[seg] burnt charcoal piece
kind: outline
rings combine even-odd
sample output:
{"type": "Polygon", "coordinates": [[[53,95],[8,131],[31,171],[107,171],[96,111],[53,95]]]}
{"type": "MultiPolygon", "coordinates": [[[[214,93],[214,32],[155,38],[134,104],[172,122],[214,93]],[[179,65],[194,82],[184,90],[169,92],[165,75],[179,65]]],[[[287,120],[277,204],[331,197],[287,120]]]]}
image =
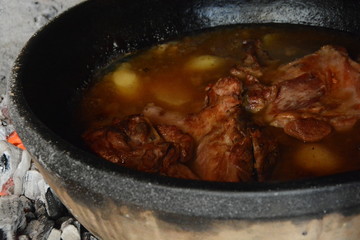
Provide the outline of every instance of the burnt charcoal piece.
{"type": "Polygon", "coordinates": [[[0,230],[0,239],[5,240],[7,240],[7,238],[4,231],[1,229],[0,230]]]}
{"type": "Polygon", "coordinates": [[[72,223],[74,220],[72,216],[68,215],[65,215],[55,220],[55,227],[59,229],[61,229],[61,227],[72,223]]]}
{"type": "Polygon", "coordinates": [[[99,240],[97,238],[90,233],[88,232],[84,232],[82,235],[82,240],[99,240]]]}
{"type": "Polygon", "coordinates": [[[25,215],[27,223],[28,222],[32,221],[32,220],[36,219],[36,217],[34,213],[32,212],[26,212],[25,215]]]}
{"type": "Polygon", "coordinates": [[[0,197],[0,226],[3,231],[7,237],[14,235],[18,231],[20,231],[24,229],[26,225],[25,211],[24,210],[28,204],[20,197],[13,195],[5,196],[0,197]]]}
{"type": "Polygon", "coordinates": [[[38,240],[47,239],[54,225],[54,222],[50,220],[48,220],[45,216],[41,216],[36,220],[31,221],[26,228],[24,232],[27,235],[32,239],[34,240],[38,240]]]}
{"type": "Polygon", "coordinates": [[[56,219],[60,217],[61,216],[63,216],[66,211],[65,207],[64,206],[56,196],[55,196],[50,188],[48,188],[45,194],[46,205],[46,209],[49,217],[53,219],[56,219]]]}
{"type": "Polygon", "coordinates": [[[38,199],[39,200],[36,200],[34,204],[35,208],[35,214],[37,218],[39,218],[43,216],[48,216],[47,213],[45,205],[46,204],[42,202],[42,201],[38,199]]]}
{"type": "Polygon", "coordinates": [[[9,160],[7,155],[6,154],[2,154],[0,158],[0,169],[1,171],[5,171],[9,169],[10,168],[9,164],[9,160]]]}

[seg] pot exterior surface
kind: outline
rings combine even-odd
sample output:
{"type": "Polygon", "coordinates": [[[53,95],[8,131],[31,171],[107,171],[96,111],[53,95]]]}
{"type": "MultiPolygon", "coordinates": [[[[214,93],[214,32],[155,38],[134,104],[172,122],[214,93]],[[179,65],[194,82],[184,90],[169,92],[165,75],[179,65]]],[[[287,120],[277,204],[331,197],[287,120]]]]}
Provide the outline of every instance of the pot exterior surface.
{"type": "Polygon", "coordinates": [[[192,216],[184,216],[180,214],[169,214],[133,206],[126,204],[116,203],[110,199],[104,200],[101,205],[84,203],[70,195],[66,188],[60,187],[57,180],[46,171],[39,166],[41,171],[47,181],[52,187],[63,202],[74,215],[87,229],[100,238],[105,240],[147,240],[151,239],[162,240],[174,239],[185,240],[236,240],[240,239],[249,240],[290,240],[337,240],[341,239],[352,240],[358,240],[360,237],[360,217],[359,208],[349,211],[345,214],[337,212],[329,213],[324,213],[318,216],[310,216],[286,218],[256,220],[250,219],[214,219],[192,216]]]}
{"type": "Polygon", "coordinates": [[[83,150],[77,130],[72,128],[72,106],[98,70],[121,55],[209,28],[234,24],[285,23],[317,26],[360,34],[360,6],[357,1],[285,1],[195,0],[189,1],[175,0],[170,3],[165,0],[120,1],[112,0],[89,0],[63,14],[44,28],[31,39],[17,60],[12,79],[8,85],[11,115],[17,130],[27,148],[37,159],[38,168],[63,202],[86,228],[102,239],[289,239],[360,239],[360,173],[356,172],[310,180],[285,183],[253,184],[228,184],[175,179],[137,172],[106,162],[83,150]]]}

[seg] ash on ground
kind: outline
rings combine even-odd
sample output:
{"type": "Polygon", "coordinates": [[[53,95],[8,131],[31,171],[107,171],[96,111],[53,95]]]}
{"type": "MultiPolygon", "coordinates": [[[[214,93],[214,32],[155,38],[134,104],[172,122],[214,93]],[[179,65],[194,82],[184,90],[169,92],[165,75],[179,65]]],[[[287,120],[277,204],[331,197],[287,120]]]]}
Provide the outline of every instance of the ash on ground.
{"type": "Polygon", "coordinates": [[[52,190],[35,167],[33,163],[31,155],[25,150],[23,150],[8,141],[10,135],[14,133],[14,129],[9,119],[6,99],[2,96],[0,99],[0,217],[0,239],[9,240],[17,239],[22,240],[95,240],[97,239],[90,233],[71,215],[52,190]]]}
{"type": "Polygon", "coordinates": [[[0,56],[0,110],[0,240],[4,239],[9,240],[15,239],[24,240],[32,239],[67,240],[76,240],[80,239],[93,240],[97,239],[84,229],[75,218],[71,215],[46,183],[41,175],[36,169],[28,152],[17,147],[7,141],[8,137],[14,132],[14,128],[9,119],[7,104],[7,99],[3,97],[6,93],[6,84],[11,74],[11,69],[18,54],[27,41],[36,31],[65,10],[85,0],[10,0],[0,0],[0,56]]]}

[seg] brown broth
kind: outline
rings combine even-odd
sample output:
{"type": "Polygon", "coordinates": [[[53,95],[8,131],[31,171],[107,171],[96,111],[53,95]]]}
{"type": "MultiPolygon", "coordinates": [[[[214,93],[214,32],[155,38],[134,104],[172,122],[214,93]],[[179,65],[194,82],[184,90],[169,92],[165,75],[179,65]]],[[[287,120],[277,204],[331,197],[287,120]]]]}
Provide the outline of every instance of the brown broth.
{"type": "MultiPolygon", "coordinates": [[[[281,26],[246,26],[220,29],[183,38],[177,41],[169,42],[135,54],[124,63],[123,58],[109,66],[104,76],[86,91],[78,112],[77,121],[78,125],[85,129],[102,126],[130,114],[140,113],[147,104],[153,103],[164,108],[178,111],[184,113],[196,112],[200,110],[203,104],[205,93],[204,89],[210,83],[228,74],[230,67],[241,61],[244,55],[242,47],[242,41],[252,39],[258,39],[262,40],[264,48],[273,59],[279,59],[279,64],[288,62],[317,50],[322,46],[328,44],[344,46],[353,58],[357,58],[360,50],[357,38],[344,33],[315,28],[305,27],[281,26]],[[115,84],[116,74],[127,79],[129,85],[120,87],[115,84]]],[[[358,124],[348,132],[336,133],[317,143],[304,143],[286,135],[279,129],[269,127],[280,143],[281,158],[274,172],[272,180],[286,180],[325,175],[360,169],[360,124],[358,124]]]]}

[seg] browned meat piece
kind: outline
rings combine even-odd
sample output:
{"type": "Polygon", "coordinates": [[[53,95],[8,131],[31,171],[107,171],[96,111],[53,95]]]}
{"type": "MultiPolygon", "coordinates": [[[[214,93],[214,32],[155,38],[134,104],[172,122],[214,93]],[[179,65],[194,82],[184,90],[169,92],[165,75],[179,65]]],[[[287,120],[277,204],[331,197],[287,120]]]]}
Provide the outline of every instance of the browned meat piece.
{"type": "Polygon", "coordinates": [[[263,181],[267,180],[270,176],[272,172],[270,171],[276,163],[278,156],[278,148],[276,141],[266,132],[255,128],[250,131],[251,136],[252,140],[254,159],[254,166],[256,170],[257,176],[258,181],[263,181]]]}
{"type": "Polygon", "coordinates": [[[236,65],[235,67],[230,70],[231,74],[241,79],[246,79],[249,75],[256,78],[260,78],[263,74],[264,67],[274,64],[276,61],[272,60],[266,51],[263,50],[262,44],[260,40],[247,40],[243,42],[243,48],[245,52],[245,56],[241,64],[236,65]]]}
{"type": "Polygon", "coordinates": [[[284,132],[291,136],[298,138],[307,142],[313,142],[318,141],[322,139],[332,132],[332,130],[330,125],[326,122],[319,120],[311,118],[307,118],[303,119],[299,118],[301,119],[296,119],[287,123],[284,127],[284,132]]]}
{"type": "Polygon", "coordinates": [[[181,162],[184,163],[189,161],[193,159],[195,152],[195,142],[192,137],[187,134],[184,134],[181,130],[174,126],[160,125],[156,126],[156,127],[158,131],[163,138],[166,142],[171,142],[176,147],[172,148],[177,151],[175,160],[176,159],[181,162]]]}
{"type": "Polygon", "coordinates": [[[243,42],[243,47],[245,51],[245,57],[242,62],[242,64],[238,64],[230,69],[230,73],[235,76],[242,80],[244,84],[244,101],[243,106],[249,111],[253,113],[259,112],[261,110],[271,101],[276,97],[276,87],[272,86],[266,86],[265,84],[261,83],[259,79],[263,76],[266,69],[278,63],[276,61],[272,60],[266,51],[263,50],[262,45],[260,40],[250,40],[243,42]]]}
{"type": "Polygon", "coordinates": [[[325,86],[322,81],[318,78],[310,74],[306,73],[297,77],[293,79],[283,81],[276,85],[278,90],[277,95],[273,102],[272,112],[281,112],[298,110],[304,108],[306,108],[311,105],[318,102],[325,92],[325,86]]]}
{"type": "Polygon", "coordinates": [[[277,87],[275,86],[268,86],[262,83],[256,78],[250,75],[247,75],[246,80],[246,92],[243,96],[245,109],[253,113],[255,113],[259,112],[263,109],[271,102],[276,98],[277,92],[277,87]]]}
{"type": "Polygon", "coordinates": [[[123,166],[142,171],[153,173],[158,173],[169,176],[191,179],[197,179],[197,177],[187,166],[181,163],[186,162],[193,158],[194,150],[194,141],[191,136],[185,134],[175,127],[164,126],[160,126],[156,129],[147,119],[140,115],[133,115],[124,120],[96,130],[91,130],[85,133],[83,137],[90,149],[105,159],[123,166]]]}
{"type": "Polygon", "coordinates": [[[290,135],[304,141],[317,141],[322,139],[330,133],[333,128],[340,131],[351,128],[360,117],[360,64],[350,59],[345,50],[331,46],[324,46],[318,51],[295,61],[279,67],[270,73],[264,74],[261,77],[264,82],[272,82],[271,86],[261,83],[256,77],[257,75],[247,75],[246,79],[254,79],[250,81],[245,79],[246,92],[244,97],[245,101],[246,109],[252,112],[259,112],[263,110],[264,115],[263,121],[273,126],[284,128],[285,132],[290,135]]]}
{"type": "Polygon", "coordinates": [[[242,83],[236,77],[223,78],[207,88],[206,104],[202,111],[186,116],[179,116],[178,114],[165,111],[158,107],[151,105],[144,110],[144,115],[157,124],[162,124],[175,126],[194,137],[198,145],[196,153],[196,158],[192,164],[192,168],[203,180],[235,182],[242,181],[264,180],[271,172],[273,166],[276,153],[276,145],[273,139],[263,134],[262,130],[248,127],[243,113],[241,103],[242,83]]]}
{"type": "Polygon", "coordinates": [[[263,130],[251,123],[243,109],[242,95],[243,91],[243,83],[238,78],[245,78],[244,84],[255,94],[248,97],[248,102],[261,109],[273,95],[273,87],[266,87],[255,78],[262,76],[262,66],[270,61],[267,55],[262,49],[259,41],[249,41],[244,43],[247,54],[244,66],[237,66],[236,77],[226,77],[207,87],[207,95],[205,101],[205,106],[200,112],[184,116],[174,112],[166,111],[154,105],[149,105],[143,112],[145,118],[138,116],[133,116],[115,125],[85,134],[85,141],[89,143],[90,147],[101,156],[111,161],[136,169],[149,172],[158,172],[170,176],[176,177],[195,178],[194,174],[183,163],[187,164],[202,180],[231,182],[245,181],[266,180],[270,175],[274,166],[277,153],[277,145],[273,138],[263,130]],[[268,100],[258,102],[259,96],[266,96],[268,100]]]}

